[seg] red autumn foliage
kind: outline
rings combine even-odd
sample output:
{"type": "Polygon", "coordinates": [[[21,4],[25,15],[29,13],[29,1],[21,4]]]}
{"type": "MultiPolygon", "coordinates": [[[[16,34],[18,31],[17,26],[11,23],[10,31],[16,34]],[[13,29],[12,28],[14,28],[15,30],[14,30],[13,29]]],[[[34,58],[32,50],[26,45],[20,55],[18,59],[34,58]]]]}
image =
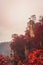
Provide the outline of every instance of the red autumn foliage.
{"type": "Polygon", "coordinates": [[[24,65],[43,65],[43,50],[38,50],[34,51],[32,53],[28,54],[27,58],[29,59],[25,62],[24,61],[24,65]]]}
{"type": "Polygon", "coordinates": [[[8,58],[3,55],[0,55],[0,65],[10,65],[7,59],[8,58]]]}

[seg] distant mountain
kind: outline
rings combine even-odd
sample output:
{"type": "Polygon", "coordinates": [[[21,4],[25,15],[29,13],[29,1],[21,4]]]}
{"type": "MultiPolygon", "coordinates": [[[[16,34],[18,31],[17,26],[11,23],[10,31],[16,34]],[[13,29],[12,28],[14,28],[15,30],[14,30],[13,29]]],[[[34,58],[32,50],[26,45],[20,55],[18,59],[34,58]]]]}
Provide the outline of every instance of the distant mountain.
{"type": "Polygon", "coordinates": [[[9,55],[10,55],[10,49],[11,51],[10,46],[10,42],[1,42],[0,45],[0,54],[9,55]]]}

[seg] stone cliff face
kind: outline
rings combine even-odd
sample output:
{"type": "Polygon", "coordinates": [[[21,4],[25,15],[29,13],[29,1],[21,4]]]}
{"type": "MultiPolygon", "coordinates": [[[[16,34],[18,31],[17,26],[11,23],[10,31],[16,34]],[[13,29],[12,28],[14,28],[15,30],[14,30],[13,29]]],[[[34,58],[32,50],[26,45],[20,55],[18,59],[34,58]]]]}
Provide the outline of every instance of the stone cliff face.
{"type": "Polygon", "coordinates": [[[1,42],[0,45],[0,54],[9,55],[10,55],[10,42],[1,42]]]}

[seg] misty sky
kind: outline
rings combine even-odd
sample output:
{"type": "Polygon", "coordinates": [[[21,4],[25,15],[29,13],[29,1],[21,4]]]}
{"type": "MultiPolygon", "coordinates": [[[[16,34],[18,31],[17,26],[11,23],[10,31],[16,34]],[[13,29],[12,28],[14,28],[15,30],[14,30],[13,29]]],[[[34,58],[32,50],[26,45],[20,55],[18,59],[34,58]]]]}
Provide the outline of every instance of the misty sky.
{"type": "Polygon", "coordinates": [[[30,16],[31,15],[36,14],[37,16],[42,15],[43,15],[43,0],[0,0],[0,41],[7,41],[11,40],[11,35],[14,33],[20,34],[24,34],[25,29],[28,21],[28,19],[30,16]]]}

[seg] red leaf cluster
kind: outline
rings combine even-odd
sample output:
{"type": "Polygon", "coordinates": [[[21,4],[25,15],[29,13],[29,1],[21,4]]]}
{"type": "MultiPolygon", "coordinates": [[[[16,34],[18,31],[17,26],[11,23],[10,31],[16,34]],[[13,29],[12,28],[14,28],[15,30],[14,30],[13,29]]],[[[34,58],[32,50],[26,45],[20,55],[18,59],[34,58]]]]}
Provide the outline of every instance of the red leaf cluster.
{"type": "Polygon", "coordinates": [[[3,55],[0,55],[0,65],[10,65],[7,59],[8,58],[3,55]]]}

